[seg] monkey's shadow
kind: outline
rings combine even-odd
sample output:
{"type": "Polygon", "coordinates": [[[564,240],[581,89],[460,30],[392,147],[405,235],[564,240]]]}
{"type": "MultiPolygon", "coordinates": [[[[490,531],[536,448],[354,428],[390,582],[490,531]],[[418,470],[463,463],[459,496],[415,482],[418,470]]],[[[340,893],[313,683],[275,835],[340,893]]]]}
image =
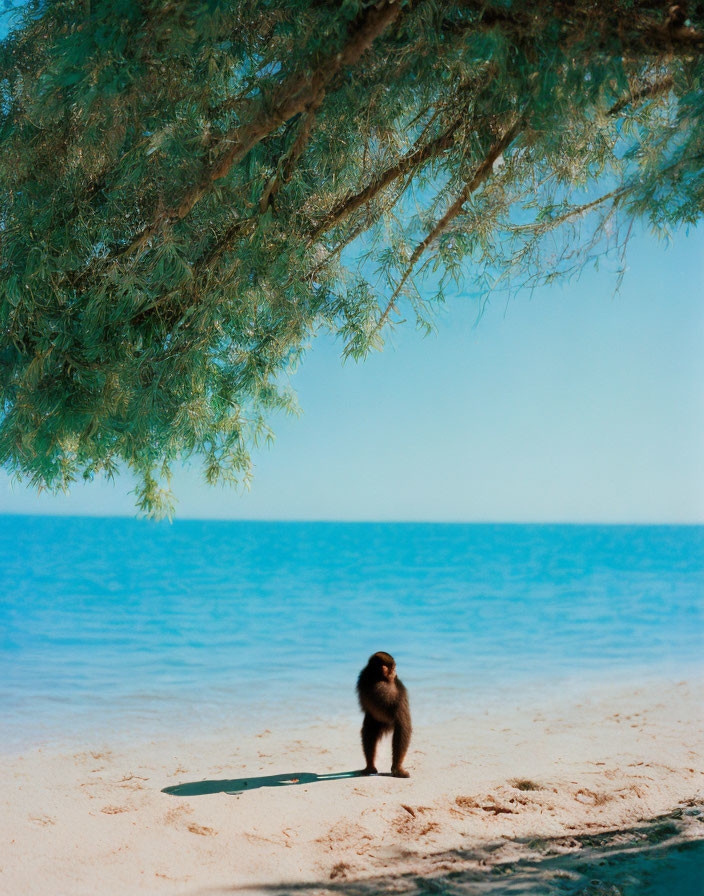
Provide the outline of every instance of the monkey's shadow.
{"type": "Polygon", "coordinates": [[[178,796],[195,796],[219,793],[235,794],[254,790],[265,787],[277,787],[301,785],[360,777],[364,776],[360,770],[324,774],[320,775],[308,772],[297,772],[266,776],[218,780],[205,780],[174,785],[163,789],[162,793],[178,796]]]}

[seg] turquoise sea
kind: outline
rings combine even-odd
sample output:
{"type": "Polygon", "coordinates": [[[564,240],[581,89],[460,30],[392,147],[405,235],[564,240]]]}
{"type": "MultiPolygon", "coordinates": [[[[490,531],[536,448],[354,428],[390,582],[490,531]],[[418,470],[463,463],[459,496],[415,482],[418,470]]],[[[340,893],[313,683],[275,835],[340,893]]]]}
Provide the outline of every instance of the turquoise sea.
{"type": "Polygon", "coordinates": [[[411,691],[415,719],[430,719],[438,712],[459,714],[483,702],[538,698],[547,690],[685,676],[701,668],[704,644],[704,527],[527,525],[361,524],[180,521],[170,525],[125,519],[0,516],[0,748],[77,740],[87,732],[99,740],[136,732],[150,738],[177,729],[213,730],[225,722],[249,728],[280,716],[307,721],[357,715],[354,693],[355,676],[369,654],[382,648],[396,655],[400,674],[411,691]]]}

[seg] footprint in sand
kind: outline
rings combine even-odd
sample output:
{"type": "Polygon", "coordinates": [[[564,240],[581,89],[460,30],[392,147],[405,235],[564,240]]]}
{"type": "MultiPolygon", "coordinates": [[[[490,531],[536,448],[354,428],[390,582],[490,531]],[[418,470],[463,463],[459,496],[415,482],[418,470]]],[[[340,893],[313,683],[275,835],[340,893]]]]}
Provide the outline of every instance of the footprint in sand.
{"type": "Polygon", "coordinates": [[[458,796],[455,800],[456,805],[462,809],[469,810],[480,809],[480,804],[476,798],[467,796],[458,796]]]}
{"type": "Polygon", "coordinates": [[[187,822],[183,816],[191,813],[192,809],[187,806],[181,806],[170,810],[164,815],[164,823],[168,825],[172,825],[183,830],[182,824],[185,824],[185,829],[191,833],[202,836],[216,836],[218,832],[214,829],[204,825],[191,821],[187,822]]]}
{"type": "Polygon", "coordinates": [[[339,862],[332,868],[329,876],[331,880],[339,879],[343,879],[347,878],[350,867],[347,863],[339,862]]]}
{"type": "Polygon", "coordinates": [[[403,805],[401,807],[406,814],[397,816],[395,823],[395,829],[398,834],[409,836],[426,836],[440,829],[440,825],[435,822],[419,816],[429,811],[427,807],[418,807],[415,809],[409,806],[403,805]]]}
{"type": "Polygon", "coordinates": [[[597,793],[587,789],[579,789],[574,795],[574,799],[584,805],[591,806],[599,806],[604,804],[613,799],[612,794],[602,793],[597,793]]]}
{"type": "Polygon", "coordinates": [[[194,823],[187,824],[187,830],[192,833],[202,836],[213,836],[217,835],[217,831],[212,828],[194,823]]]}
{"type": "Polygon", "coordinates": [[[465,810],[478,810],[496,815],[503,814],[514,814],[516,810],[500,804],[492,795],[479,799],[474,797],[460,796],[455,799],[456,805],[465,810]]]}
{"type": "Polygon", "coordinates": [[[73,758],[81,762],[96,761],[112,761],[113,755],[112,751],[108,750],[102,752],[96,751],[81,752],[74,754],[73,758]]]}
{"type": "Polygon", "coordinates": [[[331,827],[327,835],[317,838],[316,842],[323,844],[332,850],[342,846],[356,848],[362,843],[371,839],[371,837],[362,826],[341,821],[331,827]]]}
{"type": "Polygon", "coordinates": [[[191,807],[187,806],[181,806],[168,810],[164,817],[164,823],[170,825],[178,825],[181,819],[184,814],[190,814],[192,811],[191,807]]]}

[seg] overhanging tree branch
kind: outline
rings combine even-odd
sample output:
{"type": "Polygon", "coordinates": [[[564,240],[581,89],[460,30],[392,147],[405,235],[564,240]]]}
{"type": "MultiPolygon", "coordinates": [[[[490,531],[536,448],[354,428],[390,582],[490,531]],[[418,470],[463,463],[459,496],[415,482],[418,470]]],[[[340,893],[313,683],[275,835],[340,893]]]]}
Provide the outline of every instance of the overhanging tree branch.
{"type": "Polygon", "coordinates": [[[607,115],[612,117],[617,115],[630,105],[637,103],[643,100],[653,98],[669,91],[673,87],[674,79],[670,74],[661,79],[646,85],[620,100],[616,103],[608,110],[607,115]]]}
{"type": "Polygon", "coordinates": [[[295,139],[290,149],[280,161],[275,173],[266,185],[259,203],[259,209],[262,214],[266,212],[279,189],[290,179],[296,164],[304,150],[310,138],[315,121],[316,113],[324,98],[324,90],[319,95],[307,110],[302,119],[295,139]]]}
{"type": "Polygon", "coordinates": [[[439,136],[427,144],[412,151],[386,170],[366,187],[356,194],[347,197],[319,222],[311,235],[311,243],[315,241],[377,195],[397,179],[412,170],[417,169],[446,151],[454,144],[456,133],[463,120],[458,118],[439,136]]]}
{"type": "Polygon", "coordinates": [[[704,76],[704,6],[651,0],[441,0],[358,0],[340,5],[322,0],[160,5],[158,30],[147,7],[128,26],[111,0],[91,0],[90,10],[72,0],[29,4],[23,23],[0,44],[0,300],[0,458],[6,468],[52,489],[102,469],[131,464],[144,479],[141,505],[148,513],[163,510],[155,478],[183,455],[202,455],[210,480],[249,470],[243,419],[258,420],[285,399],[276,390],[319,322],[343,339],[347,353],[382,344],[369,336],[396,318],[407,296],[422,323],[432,280],[420,273],[437,260],[442,279],[464,270],[480,299],[502,281],[515,288],[572,274],[597,251],[609,251],[623,216],[673,230],[704,216],[703,111],[697,99],[704,76]],[[525,138],[487,190],[496,144],[521,111],[527,120],[525,138]],[[417,232],[409,186],[422,177],[442,190],[426,229],[417,232]],[[344,248],[371,227],[361,254],[344,248]]]}
{"type": "Polygon", "coordinates": [[[411,275],[418,261],[426,250],[447,228],[451,223],[461,212],[464,205],[472,194],[491,174],[494,164],[504,151],[509,147],[523,127],[523,122],[519,120],[513,124],[491,148],[484,159],[475,171],[474,175],[445,213],[421,242],[417,244],[410,258],[407,266],[388,303],[372,332],[372,336],[382,328],[390,313],[394,310],[396,301],[403,287],[411,275]]]}
{"type": "Polygon", "coordinates": [[[542,222],[532,222],[528,224],[516,226],[513,232],[525,232],[540,229],[541,225],[548,226],[551,230],[570,220],[581,217],[590,211],[602,205],[612,199],[613,201],[612,205],[616,205],[619,200],[629,192],[629,187],[625,186],[613,190],[585,204],[570,208],[567,212],[555,218],[548,218],[542,222]]]}
{"type": "MultiPolygon", "coordinates": [[[[386,171],[365,189],[343,201],[321,222],[316,226],[309,240],[310,246],[326,232],[339,224],[399,178],[418,169],[452,147],[455,141],[455,136],[462,119],[457,119],[437,138],[424,146],[418,147],[386,171]]],[[[322,101],[322,95],[315,107],[311,107],[304,117],[299,131],[291,148],[281,161],[277,171],[267,183],[259,204],[259,213],[264,213],[268,208],[273,197],[291,176],[293,167],[305,148],[310,137],[315,118],[316,109],[322,101]]],[[[222,256],[236,239],[242,238],[247,231],[251,231],[256,225],[257,215],[238,219],[221,235],[213,246],[193,265],[194,277],[200,272],[204,272],[222,256]]],[[[367,228],[355,227],[351,235],[342,240],[311,272],[312,277],[367,228]]],[[[141,310],[133,319],[136,324],[146,319],[146,315],[169,297],[162,296],[141,310]]]]}
{"type": "MultiPolygon", "coordinates": [[[[587,15],[574,3],[567,13],[560,2],[550,4],[553,13],[560,22],[559,43],[566,47],[576,40],[582,40],[586,29],[592,32],[592,44],[595,51],[613,52],[614,27],[618,32],[618,39],[623,53],[634,53],[641,57],[667,54],[686,55],[704,51],[704,31],[693,26],[684,24],[685,20],[681,13],[685,4],[673,4],[666,18],[658,20],[652,14],[652,4],[634,2],[623,12],[629,18],[614,22],[615,3],[607,10],[601,10],[595,15],[596,7],[589,8],[587,15]]],[[[536,37],[536,29],[541,28],[541,19],[530,6],[516,9],[492,5],[481,0],[466,0],[459,5],[473,17],[455,21],[443,21],[443,30],[453,33],[467,33],[499,29],[512,35],[516,41],[527,43],[536,37]]],[[[667,11],[667,4],[663,4],[663,12],[667,11]]]]}
{"type": "Polygon", "coordinates": [[[282,99],[270,110],[263,111],[259,117],[248,123],[236,128],[221,140],[221,144],[230,144],[217,161],[206,169],[199,183],[189,190],[176,205],[159,214],[151,224],[141,230],[124,251],[128,256],[137,253],[154,237],[176,221],[185,218],[202,197],[208,193],[216,181],[226,176],[235,164],[242,160],[250,150],[276,128],[316,103],[331,80],[343,69],[354,64],[372,44],[401,14],[402,6],[400,0],[385,0],[379,6],[371,7],[364,15],[342,50],[324,61],[312,74],[293,76],[282,88],[282,99]]]}

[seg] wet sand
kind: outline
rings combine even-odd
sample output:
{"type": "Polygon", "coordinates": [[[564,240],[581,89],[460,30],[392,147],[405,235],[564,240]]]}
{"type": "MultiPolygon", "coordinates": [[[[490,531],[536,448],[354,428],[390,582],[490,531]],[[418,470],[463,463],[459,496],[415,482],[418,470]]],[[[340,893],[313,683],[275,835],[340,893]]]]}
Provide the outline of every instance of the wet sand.
{"type": "MultiPolygon", "coordinates": [[[[181,731],[177,737],[143,743],[84,743],[79,750],[33,748],[20,755],[4,755],[5,780],[0,809],[0,892],[29,894],[245,893],[370,894],[578,893],[600,896],[658,893],[701,894],[704,859],[704,770],[700,762],[704,744],[700,681],[686,681],[606,691],[541,704],[537,695],[520,705],[490,710],[472,709],[438,729],[418,719],[408,763],[411,780],[360,777],[359,717],[340,722],[254,731],[228,722],[219,732],[181,731]]],[[[388,771],[390,744],[383,742],[378,767],[388,771]]]]}

